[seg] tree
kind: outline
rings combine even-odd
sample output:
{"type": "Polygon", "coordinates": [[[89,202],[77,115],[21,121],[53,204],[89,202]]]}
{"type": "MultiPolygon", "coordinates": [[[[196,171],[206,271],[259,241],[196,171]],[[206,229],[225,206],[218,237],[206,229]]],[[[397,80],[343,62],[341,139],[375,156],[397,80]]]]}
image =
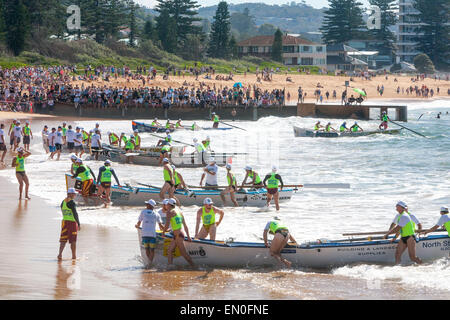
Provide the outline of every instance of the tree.
{"type": "Polygon", "coordinates": [[[435,72],[435,68],[432,61],[428,55],[424,54],[418,54],[414,59],[414,65],[416,68],[420,73],[424,73],[431,74],[435,72]]]}
{"type": "Polygon", "coordinates": [[[277,28],[274,25],[266,23],[258,27],[257,34],[260,35],[273,35],[276,31],[277,28]]]}
{"type": "Polygon", "coordinates": [[[239,32],[240,36],[240,40],[246,38],[256,35],[257,28],[255,23],[254,18],[250,13],[249,9],[245,8],[243,12],[233,12],[230,19],[232,29],[239,32]]]}
{"type": "Polygon", "coordinates": [[[282,62],[283,60],[282,56],[283,50],[283,45],[282,43],[283,35],[280,29],[278,28],[275,33],[274,36],[274,41],[272,47],[272,59],[275,61],[282,62]]]}
{"type": "Polygon", "coordinates": [[[361,3],[354,0],[329,0],[329,8],[323,13],[325,14],[322,26],[319,30],[323,33],[322,38],[326,44],[334,44],[343,43],[361,36],[366,27],[363,18],[361,3]]]}
{"type": "Polygon", "coordinates": [[[230,15],[228,10],[228,6],[226,2],[223,1],[219,3],[214,20],[211,26],[211,30],[210,39],[208,50],[208,55],[212,57],[223,58],[228,58],[230,49],[229,51],[230,29],[231,31],[230,22],[230,15]]]}
{"type": "Polygon", "coordinates": [[[24,50],[26,37],[29,33],[30,30],[29,23],[27,16],[26,8],[21,0],[12,0],[8,1],[3,1],[3,15],[5,36],[7,45],[10,50],[17,56],[24,50]]]}
{"type": "Polygon", "coordinates": [[[156,29],[163,49],[168,52],[175,53],[177,48],[177,42],[176,23],[174,19],[170,15],[168,10],[162,10],[159,15],[156,19],[156,29]]]}
{"type": "Polygon", "coordinates": [[[231,36],[228,47],[229,47],[230,52],[230,56],[233,60],[234,59],[238,58],[238,48],[236,39],[233,34],[231,36]]]}
{"type": "Polygon", "coordinates": [[[450,49],[449,45],[450,41],[450,26],[448,23],[450,16],[450,5],[448,0],[416,0],[413,4],[414,8],[419,11],[416,17],[422,24],[417,27],[417,32],[423,34],[415,39],[418,43],[418,50],[428,55],[431,60],[438,68],[449,69],[450,49]]]}
{"type": "Polygon", "coordinates": [[[156,32],[155,28],[151,19],[150,19],[146,21],[144,27],[142,34],[143,38],[147,40],[150,40],[155,41],[157,38],[156,32]]]}
{"type": "Polygon", "coordinates": [[[398,6],[395,4],[399,1],[395,0],[370,0],[369,3],[379,7],[381,12],[381,28],[369,30],[369,34],[375,39],[383,42],[383,47],[378,50],[382,55],[387,54],[391,54],[395,49],[395,45],[396,37],[389,27],[396,25],[397,21],[397,15],[395,10],[398,10],[398,6]]]}
{"type": "Polygon", "coordinates": [[[134,47],[136,44],[136,10],[134,1],[130,1],[129,6],[130,13],[129,14],[129,26],[130,30],[129,37],[129,46],[134,47]]]}

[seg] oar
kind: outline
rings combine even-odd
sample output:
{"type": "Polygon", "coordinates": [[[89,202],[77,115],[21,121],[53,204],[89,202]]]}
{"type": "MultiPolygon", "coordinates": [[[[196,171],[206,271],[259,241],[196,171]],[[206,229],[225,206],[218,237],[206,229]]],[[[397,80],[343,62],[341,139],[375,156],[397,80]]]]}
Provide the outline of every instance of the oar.
{"type": "Polygon", "coordinates": [[[425,138],[429,138],[424,135],[413,130],[408,128],[393,121],[389,119],[389,121],[396,125],[401,127],[414,133],[425,138]]]}
{"type": "MultiPolygon", "coordinates": [[[[351,236],[368,235],[373,235],[384,234],[384,235],[388,233],[390,231],[374,231],[376,232],[372,232],[356,233],[346,233],[341,235],[346,236],[351,236]]],[[[438,229],[434,231],[432,232],[446,232],[446,229],[438,229]]],[[[417,233],[420,231],[416,230],[417,233]]]]}
{"type": "Polygon", "coordinates": [[[350,184],[344,183],[332,183],[328,184],[308,184],[288,185],[284,185],[284,187],[289,187],[293,188],[297,187],[304,188],[325,188],[344,189],[350,189],[350,184]]]}
{"type": "MultiPolygon", "coordinates": [[[[195,147],[194,145],[190,144],[180,141],[172,139],[172,141],[180,143],[186,145],[190,146],[195,147]]],[[[152,133],[148,133],[151,135],[159,138],[164,140],[165,138],[166,137],[162,137],[152,133]]]]}
{"type": "Polygon", "coordinates": [[[233,127],[244,131],[248,131],[246,129],[239,127],[226,123],[222,121],[219,121],[219,122],[228,126],[233,127]]]}

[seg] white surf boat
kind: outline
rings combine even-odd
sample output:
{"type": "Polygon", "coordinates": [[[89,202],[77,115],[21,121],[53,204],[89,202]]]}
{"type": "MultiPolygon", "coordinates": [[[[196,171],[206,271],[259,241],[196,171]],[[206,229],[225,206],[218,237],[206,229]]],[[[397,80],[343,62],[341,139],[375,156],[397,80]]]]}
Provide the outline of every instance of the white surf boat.
{"type": "MultiPolygon", "coordinates": [[[[321,242],[311,242],[299,245],[290,244],[282,250],[283,257],[292,262],[294,267],[321,269],[329,269],[340,266],[358,264],[382,264],[386,265],[393,264],[395,260],[395,252],[398,241],[392,243],[391,240],[355,241],[344,239],[339,241],[321,242]]],[[[185,246],[194,263],[198,265],[213,267],[238,268],[272,266],[279,266],[278,262],[269,254],[269,250],[263,243],[224,241],[196,240],[190,242],[185,239],[185,246]]],[[[425,262],[433,261],[445,257],[449,258],[450,250],[450,239],[447,234],[443,235],[432,235],[417,239],[416,248],[417,255],[425,262]]],[[[154,261],[155,265],[167,265],[167,249],[173,235],[167,234],[163,238],[160,232],[157,237],[157,242],[154,261]]],[[[142,245],[140,229],[138,233],[141,254],[144,265],[148,267],[149,261],[142,245]]],[[[174,264],[180,266],[188,265],[185,259],[175,253],[174,264]]],[[[402,257],[402,264],[412,264],[406,251],[402,257]]]]}
{"type": "Polygon", "coordinates": [[[296,137],[323,137],[327,138],[348,137],[353,137],[366,136],[376,134],[396,134],[400,133],[402,129],[398,129],[376,130],[369,131],[349,132],[333,132],[317,131],[298,127],[294,126],[294,133],[296,137]]]}
{"type": "MultiPolygon", "coordinates": [[[[140,187],[124,186],[120,187],[115,185],[111,187],[111,197],[112,205],[117,206],[143,206],[144,202],[150,199],[161,202],[159,195],[161,188],[157,187],[140,187]]],[[[179,200],[183,206],[190,206],[194,205],[201,206],[205,198],[211,198],[214,202],[216,206],[224,206],[220,194],[220,190],[193,189],[188,192],[181,189],[176,191],[175,195],[179,200]]],[[[265,207],[267,200],[267,190],[263,188],[259,189],[245,189],[241,192],[234,193],[239,206],[256,207],[265,207]]],[[[78,178],[74,179],[71,174],[66,174],[66,188],[74,188],[81,193],[81,180],[78,178]]],[[[279,199],[281,203],[289,201],[292,197],[293,193],[297,189],[283,189],[280,193],[279,199]]],[[[96,195],[89,197],[89,201],[94,205],[100,205],[103,201],[96,195]]],[[[77,203],[84,204],[83,199],[79,193],[75,200],[77,203]]],[[[226,198],[226,205],[233,205],[228,194],[226,198]]]]}

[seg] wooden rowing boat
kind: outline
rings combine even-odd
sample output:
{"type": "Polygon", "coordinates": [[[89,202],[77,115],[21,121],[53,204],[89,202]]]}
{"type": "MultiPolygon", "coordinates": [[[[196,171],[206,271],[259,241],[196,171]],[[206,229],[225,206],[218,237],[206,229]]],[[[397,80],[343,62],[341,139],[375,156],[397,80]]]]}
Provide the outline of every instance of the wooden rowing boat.
{"type": "MultiPolygon", "coordinates": [[[[174,132],[176,130],[187,130],[192,131],[191,127],[184,127],[176,129],[174,128],[170,128],[168,129],[164,127],[157,127],[146,124],[142,122],[134,121],[132,121],[132,125],[133,131],[137,130],[141,133],[145,132],[154,133],[163,133],[169,130],[170,132],[174,132]]],[[[200,130],[230,130],[234,128],[228,127],[220,128],[206,127],[202,127],[196,126],[195,131],[200,130]]]]}
{"type": "Polygon", "coordinates": [[[355,137],[366,136],[376,134],[396,134],[400,133],[402,129],[398,129],[376,130],[369,131],[349,132],[332,132],[316,131],[298,127],[294,126],[294,133],[296,137],[323,137],[327,138],[348,137],[355,137]]]}
{"type": "MultiPolygon", "coordinates": [[[[320,269],[329,269],[341,266],[365,263],[374,264],[393,264],[395,260],[395,252],[398,241],[392,243],[391,240],[353,241],[346,239],[336,241],[326,242],[322,241],[310,242],[299,245],[290,244],[282,250],[282,256],[293,263],[293,266],[298,267],[320,269]]],[[[188,242],[186,238],[184,243],[187,251],[195,264],[213,267],[223,267],[240,268],[270,266],[279,266],[278,262],[270,254],[264,243],[244,242],[235,242],[231,239],[226,241],[195,240],[188,242]]],[[[416,253],[425,263],[450,256],[450,239],[448,235],[429,235],[431,236],[417,238],[416,253]]],[[[173,235],[167,234],[163,238],[160,232],[157,236],[157,242],[153,264],[162,266],[167,265],[167,249],[173,235]]],[[[146,255],[141,239],[141,232],[139,229],[138,234],[142,260],[145,266],[149,265],[149,261],[146,255]]],[[[181,266],[189,265],[183,257],[175,255],[174,264],[181,266]]],[[[412,264],[406,251],[402,257],[402,264],[412,264]]]]}
{"type": "MultiPolygon", "coordinates": [[[[144,202],[150,199],[157,201],[161,201],[159,194],[162,188],[156,187],[142,187],[124,186],[120,187],[115,185],[111,187],[111,197],[112,205],[117,206],[143,206],[144,202]]],[[[198,189],[193,188],[191,193],[181,189],[176,191],[175,195],[179,200],[183,206],[190,206],[194,205],[201,206],[205,198],[211,198],[214,202],[216,206],[224,206],[220,196],[220,191],[216,190],[198,189]]],[[[236,193],[236,200],[240,206],[255,207],[265,207],[267,200],[267,192],[265,188],[259,189],[244,189],[244,191],[236,193]]],[[[66,188],[74,188],[81,193],[81,181],[79,178],[75,179],[70,174],[66,174],[66,188]]],[[[283,189],[280,193],[279,199],[281,203],[289,201],[292,197],[293,193],[297,189],[283,189]]],[[[96,205],[100,203],[97,196],[89,197],[92,204],[96,205]]],[[[226,197],[226,205],[233,205],[228,194],[226,197]]],[[[76,203],[83,203],[82,197],[78,195],[76,199],[76,203]]]]}

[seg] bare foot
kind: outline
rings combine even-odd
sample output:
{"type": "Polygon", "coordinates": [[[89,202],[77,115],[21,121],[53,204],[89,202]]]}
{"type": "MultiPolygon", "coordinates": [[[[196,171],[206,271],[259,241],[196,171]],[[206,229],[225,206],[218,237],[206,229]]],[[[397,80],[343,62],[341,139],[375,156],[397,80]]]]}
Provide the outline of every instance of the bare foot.
{"type": "Polygon", "coordinates": [[[31,197],[28,196],[24,197],[28,200],[31,200],[31,197]]]}
{"type": "Polygon", "coordinates": [[[62,260],[62,256],[60,255],[58,255],[57,258],[60,262],[62,260]]]}

